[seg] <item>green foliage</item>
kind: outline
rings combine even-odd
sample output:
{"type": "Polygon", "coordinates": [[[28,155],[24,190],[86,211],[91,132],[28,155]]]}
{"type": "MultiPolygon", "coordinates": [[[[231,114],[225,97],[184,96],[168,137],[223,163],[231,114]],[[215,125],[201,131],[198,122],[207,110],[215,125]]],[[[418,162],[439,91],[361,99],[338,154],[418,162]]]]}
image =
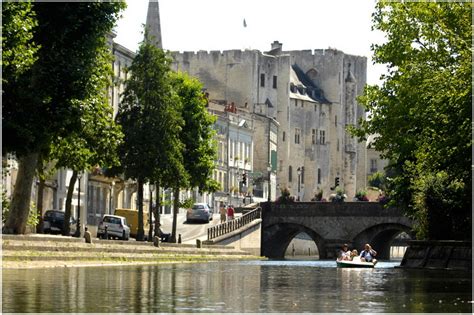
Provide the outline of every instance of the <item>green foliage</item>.
{"type": "Polygon", "coordinates": [[[385,175],[383,172],[376,172],[374,173],[368,177],[368,182],[371,187],[376,187],[383,190],[385,189],[386,176],[385,175]]]}
{"type": "Polygon", "coordinates": [[[367,191],[365,190],[360,190],[355,194],[355,198],[359,201],[369,201],[367,195],[367,191]]]}
{"type": "MultiPolygon", "coordinates": [[[[28,214],[27,221],[27,226],[34,228],[38,224],[39,220],[38,216],[37,215],[37,210],[36,206],[34,202],[31,202],[28,214]]],[[[7,220],[10,213],[10,202],[5,192],[2,192],[2,222],[5,224],[7,220]]]]}
{"type": "Polygon", "coordinates": [[[192,207],[195,202],[195,200],[193,198],[189,198],[179,203],[179,207],[182,208],[184,208],[189,209],[187,208],[192,208],[192,207]]]}
{"type": "Polygon", "coordinates": [[[117,151],[123,137],[120,126],[113,121],[113,110],[110,106],[107,98],[107,94],[112,74],[110,50],[106,47],[104,41],[103,46],[97,48],[97,54],[95,58],[95,67],[93,72],[86,85],[87,93],[84,99],[79,100],[77,99],[71,101],[74,106],[80,109],[81,120],[79,128],[72,131],[66,136],[59,136],[53,140],[51,151],[51,158],[57,161],[56,167],[62,167],[69,168],[76,171],[88,170],[97,165],[104,167],[112,167],[119,164],[117,151]]]}
{"type": "Polygon", "coordinates": [[[184,123],[181,117],[181,104],[178,96],[174,93],[171,85],[169,65],[171,61],[164,51],[153,46],[147,39],[147,33],[145,39],[141,44],[138,52],[129,69],[130,75],[126,82],[126,86],[116,119],[121,126],[124,134],[124,142],[119,148],[119,153],[121,164],[121,169],[127,178],[159,181],[164,187],[171,187],[176,181],[187,184],[187,177],[183,164],[183,146],[180,141],[179,135],[184,123]]]}
{"type": "Polygon", "coordinates": [[[4,224],[5,222],[9,212],[10,206],[10,201],[5,191],[2,191],[2,220],[4,224]]]}
{"type": "MultiPolygon", "coordinates": [[[[371,134],[379,134],[374,144],[376,150],[382,153],[383,157],[390,160],[387,188],[391,203],[403,208],[415,218],[425,217],[429,221],[431,216],[423,216],[423,210],[415,200],[416,193],[424,187],[417,179],[425,179],[440,172],[448,173],[450,183],[462,183],[463,195],[470,196],[472,184],[471,173],[471,118],[472,86],[471,49],[472,45],[471,28],[471,3],[437,2],[403,2],[379,1],[373,16],[373,28],[385,33],[387,40],[384,44],[372,46],[375,62],[387,65],[388,75],[383,76],[383,86],[368,86],[359,101],[370,113],[370,119],[361,122],[360,129],[351,131],[362,140],[371,134]]],[[[471,198],[462,197],[463,214],[468,221],[471,217],[471,198]]],[[[430,224],[421,222],[421,226],[426,228],[430,224]]],[[[421,235],[429,235],[428,231],[424,231],[421,235]]]]}
{"type": "Polygon", "coordinates": [[[335,194],[330,197],[332,197],[331,201],[334,202],[345,202],[343,201],[347,198],[347,194],[346,196],[344,189],[340,187],[336,187],[336,192],[335,194]]]}
{"type": "MultiPolygon", "coordinates": [[[[65,2],[61,3],[35,2],[31,6],[33,14],[25,15],[26,22],[35,17],[36,27],[25,27],[24,43],[22,47],[41,47],[36,51],[29,51],[18,56],[34,56],[33,61],[28,57],[26,63],[21,65],[21,71],[9,72],[4,76],[3,95],[3,131],[10,136],[5,138],[2,145],[6,151],[13,152],[19,157],[30,152],[38,152],[48,147],[53,139],[58,136],[65,136],[81,128],[81,109],[79,104],[72,100],[84,100],[88,94],[88,83],[96,70],[96,56],[99,48],[104,46],[108,32],[112,29],[120,10],[125,7],[125,2],[65,2]]],[[[6,54],[16,56],[15,46],[10,46],[6,54]]],[[[14,25],[16,20],[24,16],[21,15],[9,20],[14,25]]],[[[15,27],[10,25],[5,27],[9,29],[15,27]]]]}
{"type": "Polygon", "coordinates": [[[20,75],[31,67],[37,58],[36,54],[39,48],[37,44],[32,41],[33,37],[33,29],[37,26],[37,22],[35,18],[35,14],[32,10],[32,6],[30,2],[4,2],[2,5],[2,58],[1,62],[2,70],[2,83],[4,84],[15,79],[20,75]]]}
{"type": "Polygon", "coordinates": [[[180,99],[182,106],[181,114],[184,121],[184,125],[179,136],[183,145],[184,167],[189,176],[189,188],[198,187],[200,191],[216,191],[219,187],[219,183],[212,179],[212,175],[215,165],[214,165],[217,155],[217,146],[213,138],[215,134],[213,127],[216,117],[208,113],[206,107],[207,101],[202,91],[202,85],[197,79],[189,77],[187,74],[179,72],[171,75],[173,89],[175,90],[180,99]]]}
{"type": "Polygon", "coordinates": [[[277,200],[277,203],[285,204],[289,203],[293,203],[295,200],[294,196],[291,196],[289,189],[285,187],[286,188],[281,188],[280,191],[281,195],[280,196],[277,200]]]}
{"type": "Polygon", "coordinates": [[[465,216],[464,205],[466,201],[465,190],[465,184],[457,180],[452,180],[446,172],[440,172],[433,174],[428,174],[416,180],[416,184],[417,190],[414,195],[417,223],[416,230],[418,238],[441,239],[460,239],[465,238],[471,232],[471,218],[465,216]]]}
{"type": "MultiPolygon", "coordinates": [[[[25,19],[22,31],[6,33],[8,37],[13,34],[12,40],[2,44],[3,53],[8,57],[1,62],[13,70],[15,66],[19,71],[9,70],[3,78],[3,103],[2,112],[3,132],[8,135],[2,143],[3,152],[13,152],[20,161],[19,174],[24,174],[19,180],[22,184],[15,187],[16,192],[12,201],[10,218],[4,227],[4,231],[11,233],[23,233],[30,199],[29,190],[31,186],[38,157],[47,155],[53,141],[59,138],[77,137],[83,130],[83,101],[92,96],[91,89],[98,70],[97,56],[106,45],[106,37],[111,30],[121,10],[126,6],[124,2],[35,2],[29,7],[21,7],[15,17],[6,19],[8,25],[1,25],[8,30],[15,29],[19,19],[25,19]],[[20,65],[15,63],[25,57],[25,62],[20,65]],[[31,8],[31,13],[25,13],[31,8]]],[[[75,148],[73,144],[65,149],[75,148]]],[[[83,152],[78,152],[81,157],[83,152]]]]}
{"type": "Polygon", "coordinates": [[[323,197],[323,192],[322,190],[318,190],[314,197],[314,198],[311,199],[311,201],[322,201],[323,197]]]}

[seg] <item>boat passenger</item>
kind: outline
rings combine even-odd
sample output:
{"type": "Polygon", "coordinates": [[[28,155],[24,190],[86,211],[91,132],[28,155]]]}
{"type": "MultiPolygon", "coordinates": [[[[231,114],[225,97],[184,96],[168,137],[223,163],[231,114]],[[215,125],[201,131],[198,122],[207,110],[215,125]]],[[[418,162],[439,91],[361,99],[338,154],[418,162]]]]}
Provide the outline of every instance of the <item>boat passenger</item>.
{"type": "Polygon", "coordinates": [[[359,256],[358,252],[355,248],[351,253],[350,258],[351,256],[351,260],[356,262],[360,262],[361,260],[359,256]]]}
{"type": "Polygon", "coordinates": [[[361,261],[372,262],[375,264],[378,261],[374,258],[377,254],[378,253],[374,250],[373,250],[370,244],[365,244],[364,249],[361,253],[360,256],[361,261]]]}
{"type": "Polygon", "coordinates": [[[351,260],[350,256],[351,252],[348,247],[348,244],[344,244],[342,247],[342,249],[340,251],[338,260],[351,260]]]}

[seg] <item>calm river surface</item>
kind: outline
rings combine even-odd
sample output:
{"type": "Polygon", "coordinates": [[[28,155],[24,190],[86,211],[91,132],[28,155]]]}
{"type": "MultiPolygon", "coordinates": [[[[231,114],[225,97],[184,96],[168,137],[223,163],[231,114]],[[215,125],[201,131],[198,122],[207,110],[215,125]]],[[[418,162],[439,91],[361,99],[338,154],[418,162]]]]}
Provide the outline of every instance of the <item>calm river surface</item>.
{"type": "Polygon", "coordinates": [[[369,312],[388,312],[392,313],[409,312],[472,312],[471,273],[421,270],[405,270],[394,268],[398,263],[380,262],[375,269],[337,269],[334,261],[285,261],[222,262],[149,266],[93,267],[19,270],[3,270],[2,290],[3,312],[165,312],[369,312]]]}

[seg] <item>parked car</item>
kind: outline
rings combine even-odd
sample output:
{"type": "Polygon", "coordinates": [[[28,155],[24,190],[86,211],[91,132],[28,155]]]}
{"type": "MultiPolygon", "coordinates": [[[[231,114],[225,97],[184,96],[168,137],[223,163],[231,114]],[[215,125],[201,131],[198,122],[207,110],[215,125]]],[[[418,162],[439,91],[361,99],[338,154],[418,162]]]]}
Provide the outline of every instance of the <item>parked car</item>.
{"type": "Polygon", "coordinates": [[[213,219],[213,211],[208,204],[204,203],[195,203],[192,208],[187,210],[186,216],[186,220],[187,222],[196,221],[204,221],[208,223],[209,223],[209,221],[213,219]]]}
{"type": "Polygon", "coordinates": [[[106,226],[107,228],[107,238],[118,238],[124,240],[128,240],[130,236],[130,228],[127,224],[127,221],[125,217],[113,215],[104,215],[101,221],[98,226],[97,233],[97,238],[105,238],[106,226]]]}
{"type": "MultiPolygon", "coordinates": [[[[51,234],[58,234],[62,233],[63,226],[64,224],[65,212],[61,210],[48,210],[44,213],[43,220],[43,232],[51,234]]],[[[72,217],[70,217],[70,234],[73,235],[76,231],[76,220],[72,217]]]]}

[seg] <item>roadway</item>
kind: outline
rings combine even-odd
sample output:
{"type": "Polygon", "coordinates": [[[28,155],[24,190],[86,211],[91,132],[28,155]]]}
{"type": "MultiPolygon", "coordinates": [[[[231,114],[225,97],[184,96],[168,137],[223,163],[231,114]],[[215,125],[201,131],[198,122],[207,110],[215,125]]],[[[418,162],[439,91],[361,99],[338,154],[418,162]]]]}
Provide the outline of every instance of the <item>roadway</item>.
{"type": "MultiPolygon", "coordinates": [[[[184,212],[178,214],[177,221],[177,240],[180,233],[181,235],[182,243],[187,244],[195,244],[196,239],[207,240],[207,229],[211,227],[220,223],[220,215],[214,212],[213,219],[209,223],[201,222],[192,222],[190,223],[186,222],[186,213],[184,212]]],[[[167,233],[171,233],[172,229],[172,220],[173,216],[170,214],[161,214],[160,217],[163,232],[167,233]]],[[[236,217],[240,215],[242,214],[236,214],[236,217]]]]}

